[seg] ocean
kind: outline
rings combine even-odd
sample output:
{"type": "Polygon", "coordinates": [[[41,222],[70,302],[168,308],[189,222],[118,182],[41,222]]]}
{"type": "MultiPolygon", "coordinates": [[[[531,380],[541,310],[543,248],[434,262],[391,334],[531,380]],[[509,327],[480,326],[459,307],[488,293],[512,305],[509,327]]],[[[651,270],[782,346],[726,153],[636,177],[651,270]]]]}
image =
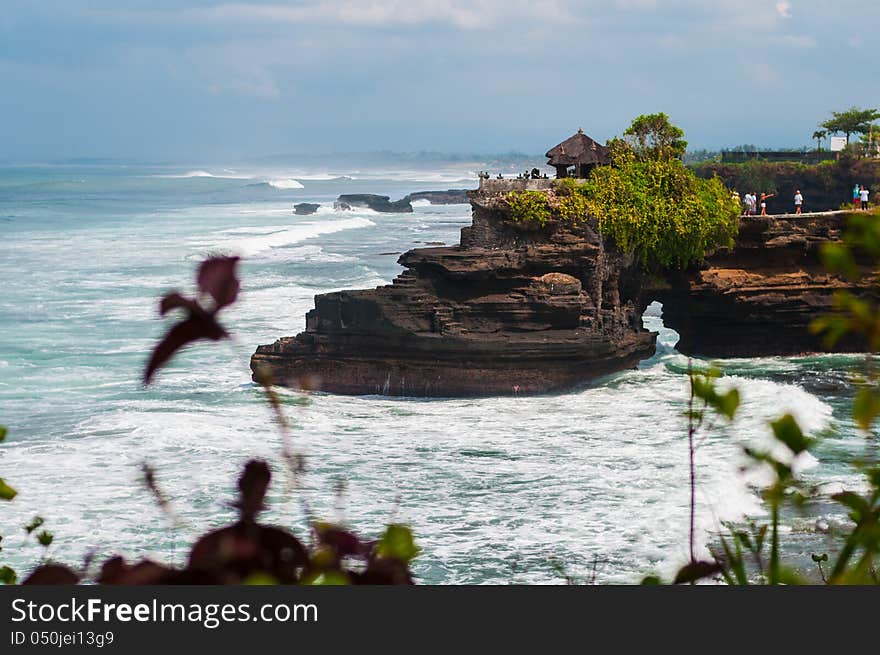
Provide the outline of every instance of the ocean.
{"type": "MultiPolygon", "coordinates": [[[[301,331],[316,293],[388,284],[400,271],[398,254],[429,243],[455,244],[470,219],[470,206],[417,203],[412,215],[333,210],[333,200],[341,193],[378,193],[398,198],[415,191],[473,187],[482,164],[452,163],[423,167],[349,170],[343,163],[331,169],[70,164],[0,167],[0,421],[10,432],[0,449],[0,475],[20,492],[13,502],[0,504],[1,561],[25,573],[44,556],[77,566],[90,553],[99,562],[114,553],[182,564],[195,535],[231,520],[237,473],[248,458],[265,457],[276,471],[266,518],[306,538],[305,504],[320,518],[347,523],[362,535],[375,536],[391,520],[410,524],[422,550],[413,567],[418,582],[429,584],[562,583],[566,580],[630,584],[653,572],[670,573],[688,557],[688,473],[686,428],[687,358],[674,350],[678,335],[662,326],[662,308],[655,303],[646,311],[645,325],[660,332],[657,354],[636,368],[566,393],[533,397],[441,399],[334,396],[316,393],[303,405],[295,392],[283,391],[295,449],[305,455],[307,468],[296,490],[285,480],[279,435],[259,389],[251,381],[247,362],[255,347],[301,331]],[[240,300],[222,313],[234,340],[193,346],[182,354],[146,390],[139,381],[148,351],[170,323],[157,317],[157,299],[172,288],[191,292],[197,262],[217,252],[242,255],[240,300]],[[178,519],[170,520],[139,481],[142,463],[152,465],[178,519]],[[21,528],[38,514],[56,538],[46,554],[21,528]],[[316,215],[295,217],[291,208],[297,201],[322,204],[316,215]]],[[[870,447],[848,416],[853,392],[849,379],[861,356],[823,356],[724,360],[725,383],[739,387],[744,401],[736,421],[708,430],[697,452],[699,550],[705,554],[722,522],[767,517],[751,474],[743,475],[741,445],[769,443],[768,420],[790,411],[812,435],[823,437],[814,455],[797,462],[806,480],[819,486],[815,502],[785,516],[789,559],[808,568],[810,553],[822,548],[824,530],[842,518],[826,495],[861,484],[846,463],[870,447]]]]}

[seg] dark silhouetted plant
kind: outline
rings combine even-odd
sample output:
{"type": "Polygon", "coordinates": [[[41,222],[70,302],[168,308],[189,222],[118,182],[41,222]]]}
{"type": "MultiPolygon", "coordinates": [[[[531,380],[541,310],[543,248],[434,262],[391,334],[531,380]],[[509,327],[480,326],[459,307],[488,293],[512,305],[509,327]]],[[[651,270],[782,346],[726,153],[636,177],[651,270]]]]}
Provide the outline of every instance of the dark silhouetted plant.
{"type": "MultiPolygon", "coordinates": [[[[252,459],[245,466],[238,481],[237,520],[230,525],[204,534],[192,545],[186,565],[181,567],[168,566],[146,559],[131,564],[120,556],[112,557],[104,563],[94,581],[102,584],[299,584],[322,585],[357,584],[413,584],[410,564],[420,551],[408,526],[390,523],[376,540],[364,539],[344,526],[313,520],[308,512],[311,539],[305,543],[287,529],[263,524],[259,521],[272,475],[268,463],[252,459]]],[[[230,335],[217,321],[217,312],[235,302],[241,285],[236,276],[237,257],[216,257],[200,264],[196,281],[201,298],[188,298],[175,291],[166,295],[160,301],[160,315],[175,309],[183,309],[187,315],[172,327],[154,349],[145,367],[144,382],[149,384],[157,370],[169,362],[178,350],[200,339],[219,340],[230,335]]],[[[45,563],[33,570],[22,584],[74,584],[89,577],[90,556],[79,572],[59,563],[45,563]]],[[[302,473],[304,458],[294,453],[289,442],[288,425],[281,403],[266,375],[259,379],[283,436],[283,458],[292,474],[302,473]]],[[[142,468],[142,480],[163,510],[177,522],[170,501],[159,486],[156,470],[145,463],[142,468]]],[[[55,537],[42,527],[43,519],[37,516],[25,529],[47,550],[55,537]]],[[[0,582],[15,583],[18,578],[12,569],[3,566],[0,570],[0,582]]],[[[10,500],[16,494],[8,485],[0,488],[10,500]]]]}

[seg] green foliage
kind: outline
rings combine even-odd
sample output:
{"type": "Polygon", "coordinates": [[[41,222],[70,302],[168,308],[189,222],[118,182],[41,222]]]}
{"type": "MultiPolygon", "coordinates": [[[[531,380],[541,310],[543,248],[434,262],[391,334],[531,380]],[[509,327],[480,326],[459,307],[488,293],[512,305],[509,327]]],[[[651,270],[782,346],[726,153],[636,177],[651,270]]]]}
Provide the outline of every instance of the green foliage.
{"type": "Polygon", "coordinates": [[[537,223],[543,227],[552,219],[547,194],[539,191],[528,191],[516,192],[512,191],[506,197],[514,221],[525,223],[537,223]]]}
{"type": "Polygon", "coordinates": [[[718,391],[712,379],[718,376],[696,373],[691,373],[691,383],[694,396],[704,401],[705,405],[709,406],[722,416],[728,420],[732,420],[740,403],[740,393],[735,387],[724,393],[718,391]]]}
{"type": "Polygon", "coordinates": [[[407,564],[418,555],[419,549],[415,542],[411,531],[407,526],[398,524],[390,524],[381,538],[377,547],[377,553],[380,557],[399,560],[407,564]]]}
{"type": "Polygon", "coordinates": [[[614,240],[620,249],[633,254],[646,267],[684,267],[703,258],[707,253],[719,247],[731,247],[738,230],[740,207],[718,178],[699,179],[677,159],[641,160],[618,155],[612,165],[595,169],[583,188],[589,210],[597,219],[600,232],[614,240]]]}
{"type": "Polygon", "coordinates": [[[863,109],[853,106],[847,110],[840,112],[832,112],[832,117],[819,125],[830,133],[845,133],[848,142],[851,134],[856,133],[867,133],[870,129],[872,122],[880,117],[880,112],[874,109],[863,109]]]}
{"type": "Polygon", "coordinates": [[[813,440],[806,437],[801,430],[798,424],[792,415],[787,414],[779,419],[770,423],[775,438],[779,441],[783,443],[796,455],[807,450],[813,444],[813,440]]]}
{"type": "Polygon", "coordinates": [[[54,539],[54,535],[46,530],[42,530],[37,536],[37,540],[41,546],[48,547],[52,543],[54,539]]]}
{"type": "Polygon", "coordinates": [[[28,525],[24,526],[25,531],[30,534],[43,525],[44,519],[39,516],[35,516],[32,520],[28,525]]]}
{"type": "Polygon", "coordinates": [[[0,478],[0,499],[10,501],[17,495],[17,491],[3,480],[4,479],[0,478]]]}
{"type": "Polygon", "coordinates": [[[728,189],[717,179],[699,179],[679,160],[686,147],[682,130],[670,123],[667,114],[640,115],[624,133],[630,142],[616,138],[607,143],[612,165],[596,167],[587,181],[567,178],[556,181],[552,192],[530,191],[510,192],[506,197],[512,219],[517,222],[537,224],[543,227],[553,220],[573,224],[595,216],[600,232],[613,240],[620,250],[633,254],[645,268],[684,267],[701,259],[709,252],[719,247],[731,247],[738,230],[740,207],[728,189]]]}
{"type": "Polygon", "coordinates": [[[667,114],[661,113],[642,115],[635,118],[623,134],[632,145],[637,157],[644,160],[653,159],[681,158],[685,153],[687,146],[682,129],[672,124],[667,114]]]}
{"type": "Polygon", "coordinates": [[[0,583],[10,585],[15,584],[17,580],[17,575],[15,571],[7,566],[2,566],[0,569],[0,583]]]}

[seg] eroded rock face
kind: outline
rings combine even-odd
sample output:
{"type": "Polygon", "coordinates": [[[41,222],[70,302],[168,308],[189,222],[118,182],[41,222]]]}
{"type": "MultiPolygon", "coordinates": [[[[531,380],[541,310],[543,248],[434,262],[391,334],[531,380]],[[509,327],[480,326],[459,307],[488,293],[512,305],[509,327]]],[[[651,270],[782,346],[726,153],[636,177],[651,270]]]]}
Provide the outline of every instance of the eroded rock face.
{"type": "MultiPolygon", "coordinates": [[[[461,231],[461,246],[410,250],[398,260],[407,269],[389,285],[372,290],[336,292],[317,296],[304,333],[256,349],[251,368],[268,370],[276,383],[338,393],[419,396],[471,396],[539,393],[569,388],[605,374],[632,367],[654,354],[656,334],[643,329],[640,315],[651,300],[661,300],[665,325],[681,333],[680,352],[713,357],[779,355],[824,351],[823,342],[807,330],[811,320],[829,311],[834,290],[845,289],[867,296],[871,279],[856,285],[827,274],[817,257],[820,244],[839,239],[847,214],[841,213],[796,218],[754,217],[744,220],[734,250],[714,252],[699,268],[648,275],[599,235],[594,222],[530,228],[509,220],[502,195],[487,190],[471,192],[473,223],[461,231]]],[[[837,350],[859,351],[862,344],[852,341],[839,343],[837,350]]]]}
{"type": "Polygon", "coordinates": [[[267,367],[276,382],[290,386],[306,386],[336,393],[423,396],[468,396],[527,394],[568,388],[600,375],[631,367],[652,354],[656,335],[642,328],[636,296],[627,296],[625,279],[634,269],[631,259],[608,249],[592,224],[529,231],[507,220],[496,198],[473,193],[474,224],[462,231],[462,246],[411,250],[398,260],[406,269],[391,285],[371,290],[338,292],[316,296],[316,308],[308,313],[306,332],[259,348],[252,359],[252,368],[267,367]]]}
{"type": "MultiPolygon", "coordinates": [[[[712,254],[699,270],[667,274],[668,288],[653,291],[645,289],[645,297],[662,301],[664,324],[682,335],[676,349],[687,354],[714,357],[745,357],[801,354],[829,351],[821,337],[810,333],[809,326],[814,319],[830,312],[834,291],[846,289],[859,296],[873,298],[876,280],[871,274],[858,284],[828,274],[819,257],[819,248],[825,242],[839,240],[848,212],[837,212],[799,217],[751,217],[742,221],[735,249],[712,254]]],[[[864,350],[864,344],[850,337],[833,347],[833,351],[856,352],[864,350]]],[[[871,262],[861,262],[868,268],[871,262]]]]}

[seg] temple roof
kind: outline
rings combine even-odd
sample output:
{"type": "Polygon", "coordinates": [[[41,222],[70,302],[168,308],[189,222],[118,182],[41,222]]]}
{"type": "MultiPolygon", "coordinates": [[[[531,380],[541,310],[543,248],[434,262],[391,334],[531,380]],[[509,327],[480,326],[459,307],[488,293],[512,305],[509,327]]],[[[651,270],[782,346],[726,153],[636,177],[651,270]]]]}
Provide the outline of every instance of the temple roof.
{"type": "Polygon", "coordinates": [[[548,165],[553,166],[564,166],[590,164],[609,164],[608,149],[585,134],[581,128],[577,133],[549,150],[545,155],[549,158],[548,165]]]}

